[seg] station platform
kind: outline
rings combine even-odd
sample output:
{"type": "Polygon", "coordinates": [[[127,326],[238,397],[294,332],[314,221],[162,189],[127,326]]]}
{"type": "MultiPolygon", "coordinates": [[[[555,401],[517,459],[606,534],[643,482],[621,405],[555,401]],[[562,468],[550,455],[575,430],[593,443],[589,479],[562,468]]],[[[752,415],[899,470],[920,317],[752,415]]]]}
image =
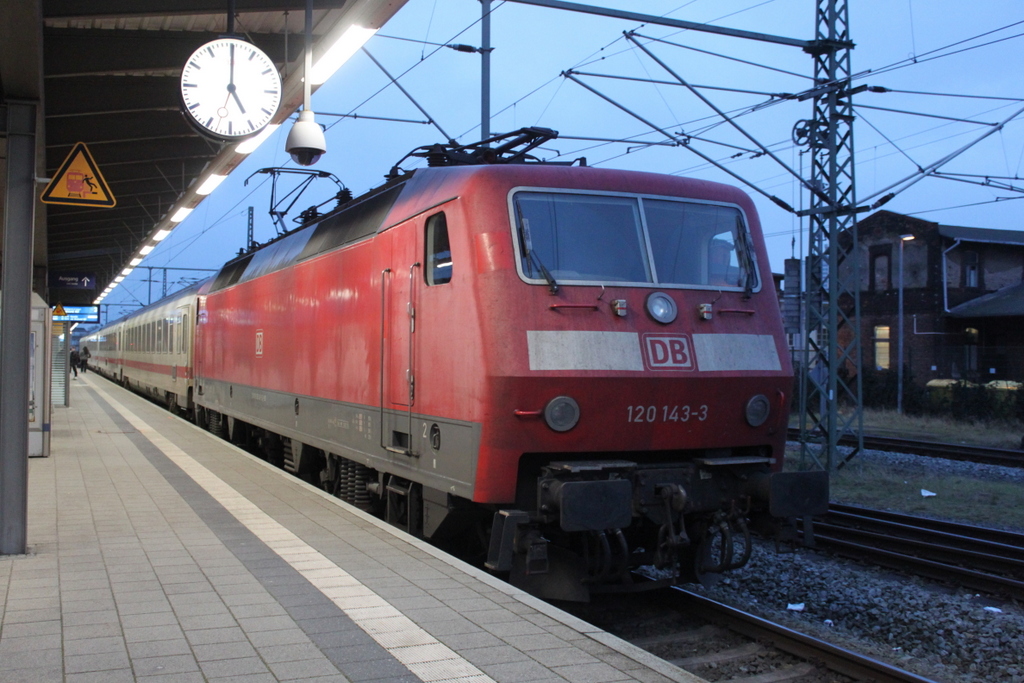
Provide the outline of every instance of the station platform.
{"type": "Polygon", "coordinates": [[[627,681],[700,683],[700,679],[500,581],[267,464],[91,372],[71,382],[71,407],[53,409],[52,456],[29,461],[28,555],[0,557],[0,682],[177,681],[460,682],[627,681]]]}

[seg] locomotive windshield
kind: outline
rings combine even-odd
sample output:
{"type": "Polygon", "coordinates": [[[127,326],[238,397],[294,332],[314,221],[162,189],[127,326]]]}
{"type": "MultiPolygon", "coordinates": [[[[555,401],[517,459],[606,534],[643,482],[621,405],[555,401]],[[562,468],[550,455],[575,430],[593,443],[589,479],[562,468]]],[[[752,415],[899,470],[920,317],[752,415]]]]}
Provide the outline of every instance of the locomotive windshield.
{"type": "Polygon", "coordinates": [[[523,276],[529,280],[585,283],[619,283],[756,289],[757,279],[754,258],[741,212],[736,207],[659,198],[526,191],[516,193],[513,199],[520,249],[520,265],[523,276]]]}

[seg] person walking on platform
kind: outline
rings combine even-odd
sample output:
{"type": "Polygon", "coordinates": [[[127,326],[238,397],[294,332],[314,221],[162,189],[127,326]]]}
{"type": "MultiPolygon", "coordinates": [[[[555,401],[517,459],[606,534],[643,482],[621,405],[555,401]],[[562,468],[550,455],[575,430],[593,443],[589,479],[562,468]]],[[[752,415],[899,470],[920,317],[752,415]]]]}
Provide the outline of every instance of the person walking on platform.
{"type": "Polygon", "coordinates": [[[83,346],[80,356],[81,356],[81,370],[84,375],[88,370],[88,362],[91,358],[91,354],[87,346],[83,346]]]}
{"type": "Polygon", "coordinates": [[[70,356],[70,361],[71,369],[74,374],[73,379],[77,379],[78,369],[81,359],[78,349],[72,349],[70,356]]]}

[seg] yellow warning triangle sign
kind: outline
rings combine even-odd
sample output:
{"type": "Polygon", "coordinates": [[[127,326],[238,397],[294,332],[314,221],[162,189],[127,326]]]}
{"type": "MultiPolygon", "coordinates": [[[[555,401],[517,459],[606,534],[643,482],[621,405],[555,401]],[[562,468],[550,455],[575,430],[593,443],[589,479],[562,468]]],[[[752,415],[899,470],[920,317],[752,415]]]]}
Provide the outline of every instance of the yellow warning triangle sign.
{"type": "Polygon", "coordinates": [[[110,208],[116,206],[116,201],[85,144],[78,141],[42,194],[41,201],[49,204],[82,205],[103,208],[110,208]]]}
{"type": "Polygon", "coordinates": [[[63,304],[58,303],[53,311],[53,316],[66,316],[67,314],[65,310],[62,305],[63,304]]]}

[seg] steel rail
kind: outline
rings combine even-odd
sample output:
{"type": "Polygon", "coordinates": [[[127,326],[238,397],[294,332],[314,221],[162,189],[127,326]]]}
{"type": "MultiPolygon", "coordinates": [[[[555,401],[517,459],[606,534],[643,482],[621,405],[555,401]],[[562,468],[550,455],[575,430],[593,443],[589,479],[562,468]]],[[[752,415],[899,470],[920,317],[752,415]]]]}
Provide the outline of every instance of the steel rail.
{"type": "Polygon", "coordinates": [[[935,580],[957,584],[974,589],[1021,599],[1024,593],[1024,535],[993,529],[952,523],[851,506],[833,505],[823,521],[816,521],[814,525],[816,545],[836,553],[924,576],[935,580]]]}
{"type": "MultiPolygon", "coordinates": [[[[1024,468],[1024,451],[1018,450],[993,448],[941,442],[935,442],[871,435],[864,435],[863,440],[865,449],[882,450],[977,463],[1019,468],[1024,468]]],[[[856,446],[856,437],[846,436],[840,439],[840,445],[856,446]]],[[[790,428],[788,435],[791,440],[799,440],[799,430],[790,428]]]]}
{"type": "Polygon", "coordinates": [[[829,670],[860,680],[869,680],[878,683],[933,683],[931,680],[870,657],[846,649],[775,623],[681,588],[675,587],[670,594],[688,613],[696,615],[752,638],[769,642],[776,648],[810,661],[821,661],[829,670]]]}

